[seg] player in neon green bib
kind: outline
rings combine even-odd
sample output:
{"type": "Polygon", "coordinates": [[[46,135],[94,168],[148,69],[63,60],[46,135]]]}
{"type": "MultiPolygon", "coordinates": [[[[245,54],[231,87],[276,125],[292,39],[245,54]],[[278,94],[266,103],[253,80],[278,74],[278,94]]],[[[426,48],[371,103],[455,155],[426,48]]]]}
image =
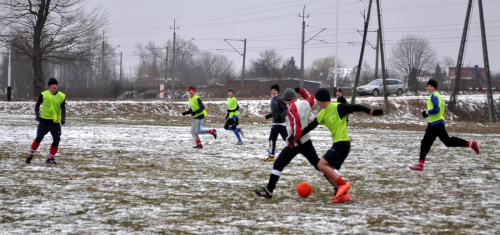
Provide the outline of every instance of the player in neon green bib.
{"type": "Polygon", "coordinates": [[[191,129],[191,133],[194,140],[197,144],[192,148],[197,148],[201,149],[203,146],[199,137],[199,134],[212,134],[216,140],[217,136],[216,129],[210,129],[206,130],[201,128],[202,124],[202,120],[204,119],[207,114],[207,112],[203,103],[198,95],[196,95],[196,89],[192,86],[188,88],[188,92],[190,96],[189,101],[189,110],[182,113],[183,116],[190,114],[194,117],[193,118],[191,129]]]}
{"type": "Polygon", "coordinates": [[[54,78],[50,78],[48,82],[49,89],[41,93],[35,106],[35,110],[36,120],[40,122],[37,129],[37,134],[35,139],[32,143],[28,156],[25,162],[26,164],[30,164],[41,142],[46,134],[50,132],[53,139],[46,161],[49,164],[57,164],[54,158],[55,154],[57,153],[61,134],[61,125],[65,124],[66,109],[65,106],[65,94],[59,91],[58,90],[58,81],[54,78]],[[42,108],[40,112],[40,105],[42,105],[42,108]]]}
{"type": "Polygon", "coordinates": [[[335,102],[331,102],[331,98],[329,92],[325,89],[321,88],[316,92],[315,96],[317,103],[321,108],[321,110],[314,121],[310,123],[307,127],[302,130],[302,135],[304,135],[320,125],[327,127],[331,133],[331,135],[333,142],[332,148],[321,158],[318,164],[319,170],[325,174],[330,182],[336,187],[336,191],[334,199],[330,201],[333,203],[340,203],[350,200],[350,194],[346,191],[350,189],[350,185],[337,174],[335,170],[339,171],[344,161],[347,157],[350,151],[350,141],[346,125],[346,115],[355,112],[364,112],[374,116],[383,115],[383,111],[379,109],[373,110],[361,105],[342,104],[335,102]]]}
{"type": "Polygon", "coordinates": [[[238,140],[237,145],[242,145],[243,143],[240,134],[243,135],[242,129],[241,128],[237,128],[237,125],[239,125],[239,112],[238,114],[239,106],[236,97],[234,97],[234,90],[232,89],[228,89],[228,93],[227,104],[228,105],[226,118],[226,122],[224,126],[224,129],[233,131],[236,136],[238,140]]]}
{"type": "Polygon", "coordinates": [[[430,94],[427,104],[427,110],[423,111],[421,115],[425,118],[428,117],[428,125],[421,143],[419,163],[408,167],[412,170],[423,171],[426,157],[437,136],[447,147],[468,147],[473,149],[478,155],[480,153],[477,141],[469,141],[456,137],[449,137],[449,136],[445,128],[445,124],[444,113],[445,109],[443,100],[438,92],[436,91],[438,84],[436,80],[430,79],[427,85],[427,89],[430,94]]]}

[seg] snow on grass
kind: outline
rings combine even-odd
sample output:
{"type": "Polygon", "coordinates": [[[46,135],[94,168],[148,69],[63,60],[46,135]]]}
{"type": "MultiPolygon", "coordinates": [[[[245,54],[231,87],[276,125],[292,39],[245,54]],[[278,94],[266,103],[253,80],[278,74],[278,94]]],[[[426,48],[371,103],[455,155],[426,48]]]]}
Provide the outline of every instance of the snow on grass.
{"type": "MultiPolygon", "coordinates": [[[[351,152],[341,170],[342,175],[352,186],[350,192],[352,201],[342,204],[329,204],[334,195],[331,185],[301,155],[297,156],[283,172],[272,199],[265,199],[255,196],[253,191],[267,184],[273,164],[261,161],[266,155],[270,124],[266,123],[245,124],[244,146],[235,146],[236,138],[232,132],[223,130],[221,121],[205,122],[203,128],[218,128],[219,137],[215,139],[209,135],[201,135],[205,149],[193,149],[188,119],[179,119],[175,126],[168,125],[168,120],[157,123],[130,119],[106,119],[72,116],[62,130],[62,138],[59,152],[56,156],[59,166],[48,166],[43,163],[52,139],[49,134],[45,137],[31,166],[23,163],[36,132],[36,124],[31,113],[23,114],[0,111],[0,221],[3,234],[52,233],[114,233],[118,234],[141,233],[191,233],[200,234],[225,233],[285,234],[378,233],[430,233],[495,234],[500,227],[500,160],[497,148],[500,144],[500,134],[457,134],[461,138],[479,140],[482,154],[478,156],[469,148],[447,148],[437,139],[428,157],[424,172],[411,172],[406,166],[417,161],[423,131],[400,131],[372,128],[348,128],[353,141],[351,152]],[[298,197],[295,186],[302,181],[311,182],[314,192],[307,198],[298,197]]],[[[331,137],[326,128],[319,127],[312,132],[314,146],[321,157],[331,146],[331,137]]],[[[241,102],[245,106],[262,113],[267,112],[268,100],[241,102]],[[256,104],[265,105],[262,109],[256,104]]],[[[119,107],[118,102],[89,102],[111,110],[109,106],[119,107]]],[[[153,102],[149,108],[165,106],[166,102],[153,102]]],[[[363,120],[377,122],[384,119],[365,116],[363,120]]],[[[279,141],[277,149],[283,149],[284,143],[279,141]]]]}

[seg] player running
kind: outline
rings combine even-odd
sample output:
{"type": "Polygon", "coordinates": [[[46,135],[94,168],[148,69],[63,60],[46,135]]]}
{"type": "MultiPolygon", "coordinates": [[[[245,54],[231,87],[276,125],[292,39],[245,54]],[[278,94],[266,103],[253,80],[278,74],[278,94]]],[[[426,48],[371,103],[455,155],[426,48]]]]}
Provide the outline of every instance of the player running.
{"type": "Polygon", "coordinates": [[[428,118],[428,125],[421,143],[419,163],[409,167],[412,170],[419,171],[423,171],[426,157],[437,136],[447,147],[468,147],[473,149],[478,155],[480,152],[477,141],[467,141],[457,137],[449,137],[449,136],[445,128],[444,112],[445,110],[444,103],[439,93],[436,91],[438,84],[436,80],[430,79],[427,84],[427,89],[430,94],[427,104],[427,110],[423,111],[421,115],[425,118],[428,118]]]}

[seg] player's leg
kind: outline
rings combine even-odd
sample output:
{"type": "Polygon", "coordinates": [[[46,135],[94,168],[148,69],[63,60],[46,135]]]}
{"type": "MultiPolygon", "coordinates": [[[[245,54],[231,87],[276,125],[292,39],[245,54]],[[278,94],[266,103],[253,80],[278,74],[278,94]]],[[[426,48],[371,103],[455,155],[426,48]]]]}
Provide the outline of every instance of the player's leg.
{"type": "Polygon", "coordinates": [[[51,124],[50,133],[52,135],[53,141],[50,148],[49,153],[46,160],[46,163],[51,164],[57,164],[54,158],[56,154],[57,153],[61,135],[61,126],[58,124],[51,124]]]}
{"type": "Polygon", "coordinates": [[[263,188],[259,190],[255,190],[254,192],[258,195],[267,198],[272,198],[273,192],[279,179],[280,179],[281,173],[284,169],[298,153],[298,152],[297,148],[293,148],[285,147],[280,153],[275,162],[274,161],[273,169],[272,171],[266,188],[263,188]]]}
{"type": "Polygon", "coordinates": [[[263,161],[275,161],[275,155],[276,141],[279,134],[278,126],[277,125],[273,125],[270,132],[269,139],[268,158],[263,161]]]}
{"type": "Polygon", "coordinates": [[[225,123],[224,128],[226,130],[232,130],[231,123],[232,123],[231,119],[227,119],[225,123]]]}
{"type": "Polygon", "coordinates": [[[238,122],[238,118],[237,116],[233,116],[233,118],[227,120],[231,122],[230,123],[229,130],[232,130],[236,137],[237,137],[238,141],[237,143],[238,145],[243,143],[241,138],[240,135],[240,130],[241,129],[237,128],[238,122]]]}
{"type": "Polygon", "coordinates": [[[216,129],[202,129],[202,120],[204,119],[197,119],[199,123],[198,125],[198,129],[197,130],[198,134],[208,134],[206,133],[213,135],[216,140],[217,136],[216,129]]]}
{"type": "Polygon", "coordinates": [[[193,148],[203,148],[203,146],[199,137],[198,132],[199,127],[197,126],[201,123],[199,121],[202,119],[193,119],[191,127],[191,132],[193,139],[194,140],[196,144],[193,148]]]}
{"type": "Polygon", "coordinates": [[[300,154],[301,154],[306,157],[306,158],[309,162],[315,169],[319,171],[318,166],[319,161],[320,159],[313,145],[311,140],[309,140],[304,143],[296,147],[297,148],[299,149],[300,154]]]}
{"type": "Polygon", "coordinates": [[[338,175],[336,171],[339,171],[343,163],[347,157],[350,151],[350,141],[342,141],[334,144],[330,150],[321,158],[318,164],[319,170],[325,174],[331,183],[332,182],[337,188],[337,192],[334,198],[338,199],[339,198],[350,189],[351,185],[338,175]]]}
{"type": "Polygon", "coordinates": [[[279,128],[279,132],[284,142],[285,140],[286,142],[286,138],[288,137],[287,129],[286,126],[281,126],[280,124],[279,128]]]}
{"type": "Polygon", "coordinates": [[[423,171],[426,157],[437,136],[436,128],[433,126],[429,124],[426,129],[424,136],[421,142],[420,153],[419,160],[417,164],[408,167],[412,170],[421,171],[423,171]]]}
{"type": "Polygon", "coordinates": [[[26,164],[30,164],[32,159],[33,159],[35,153],[44,137],[49,131],[48,124],[41,122],[40,122],[37,128],[37,132],[36,137],[33,141],[29,152],[28,157],[25,162],[26,164]]]}
{"type": "Polygon", "coordinates": [[[440,124],[441,125],[436,125],[438,130],[437,129],[439,139],[448,147],[467,147],[472,148],[478,155],[479,153],[479,149],[478,145],[476,141],[467,141],[463,139],[456,137],[449,137],[444,125],[440,124]]]}

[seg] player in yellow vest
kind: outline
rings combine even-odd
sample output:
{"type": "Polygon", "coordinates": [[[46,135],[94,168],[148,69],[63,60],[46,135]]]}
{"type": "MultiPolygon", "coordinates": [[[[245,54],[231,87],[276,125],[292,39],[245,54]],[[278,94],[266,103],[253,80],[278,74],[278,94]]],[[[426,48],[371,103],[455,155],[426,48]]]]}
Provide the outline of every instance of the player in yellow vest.
{"type": "Polygon", "coordinates": [[[320,160],[318,164],[319,170],[325,174],[328,179],[334,186],[336,190],[334,198],[330,203],[339,203],[351,200],[348,191],[351,186],[337,174],[335,170],[339,171],[344,161],[347,157],[350,151],[350,141],[346,125],[346,115],[355,112],[363,112],[375,116],[383,115],[383,111],[379,109],[373,110],[361,105],[342,104],[337,102],[331,102],[331,98],[329,92],[325,89],[321,88],[316,92],[315,96],[318,106],[320,106],[321,110],[314,121],[310,123],[307,127],[303,129],[302,134],[303,136],[315,128],[319,125],[322,125],[326,127],[330,130],[333,142],[332,148],[326,152],[324,156],[320,160]]]}
{"type": "Polygon", "coordinates": [[[30,164],[36,151],[44,137],[49,131],[52,136],[53,140],[45,163],[52,164],[57,164],[54,158],[55,154],[57,153],[61,134],[61,125],[65,124],[66,109],[65,106],[65,96],[62,92],[58,91],[58,81],[54,78],[50,78],[48,82],[49,90],[45,91],[41,93],[35,106],[35,111],[36,119],[39,123],[37,130],[37,134],[35,139],[32,143],[28,158],[25,160],[26,164],[30,164]],[[40,112],[40,105],[42,105],[42,108],[40,112]]]}
{"type": "Polygon", "coordinates": [[[447,147],[468,147],[473,149],[478,155],[480,153],[477,141],[468,141],[455,137],[449,137],[449,136],[445,128],[444,112],[445,110],[444,103],[439,93],[436,91],[438,84],[436,80],[430,79],[427,84],[427,89],[430,94],[427,104],[427,109],[421,113],[424,118],[428,117],[428,125],[421,143],[419,163],[409,167],[412,170],[423,171],[426,157],[437,136],[447,147]]]}
{"type": "Polygon", "coordinates": [[[190,95],[189,102],[190,109],[187,111],[182,113],[183,116],[190,114],[194,117],[193,118],[191,129],[191,133],[194,140],[197,144],[192,148],[197,148],[201,149],[203,146],[200,139],[198,134],[212,134],[216,140],[217,136],[215,129],[209,129],[207,130],[201,129],[202,124],[202,120],[204,119],[207,114],[205,107],[200,97],[196,93],[196,88],[192,86],[188,88],[188,94],[190,95]]]}
{"type": "Polygon", "coordinates": [[[240,134],[243,135],[242,129],[241,128],[237,128],[237,125],[239,125],[239,118],[238,114],[239,106],[237,102],[237,100],[234,96],[234,90],[232,89],[228,89],[228,93],[227,104],[228,105],[226,118],[226,122],[224,126],[225,131],[226,130],[232,130],[235,134],[238,140],[237,145],[242,145],[243,143],[240,134]]]}

